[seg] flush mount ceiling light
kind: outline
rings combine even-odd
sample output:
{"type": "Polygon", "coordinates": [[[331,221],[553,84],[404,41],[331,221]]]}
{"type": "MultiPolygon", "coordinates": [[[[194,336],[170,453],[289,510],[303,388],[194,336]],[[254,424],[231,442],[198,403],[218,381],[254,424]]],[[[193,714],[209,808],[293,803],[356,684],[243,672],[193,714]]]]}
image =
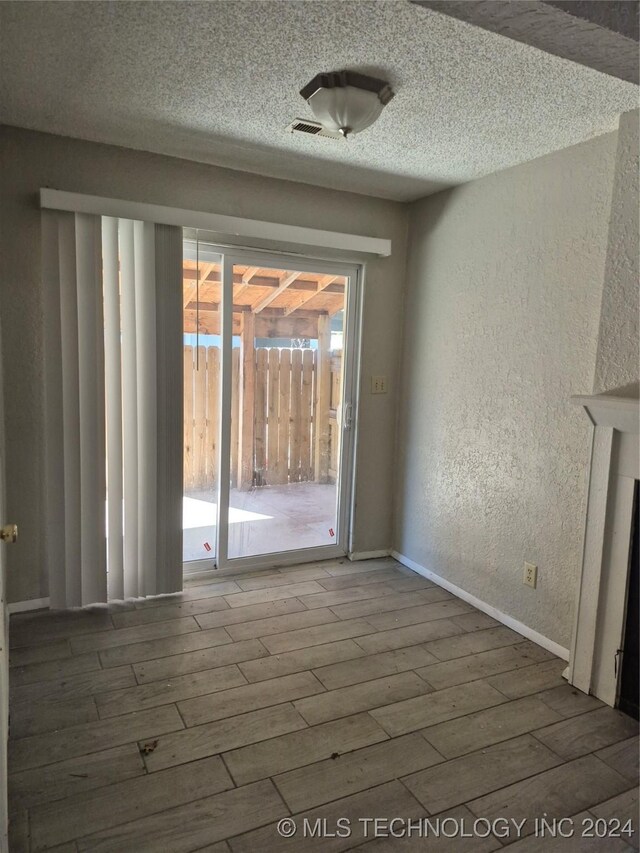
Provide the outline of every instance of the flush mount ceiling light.
{"type": "Polygon", "coordinates": [[[394,96],[391,86],[385,81],[352,71],[344,70],[316,75],[300,92],[310,106],[315,117],[327,130],[340,133],[344,137],[358,133],[370,126],[379,116],[383,108],[394,96]]]}

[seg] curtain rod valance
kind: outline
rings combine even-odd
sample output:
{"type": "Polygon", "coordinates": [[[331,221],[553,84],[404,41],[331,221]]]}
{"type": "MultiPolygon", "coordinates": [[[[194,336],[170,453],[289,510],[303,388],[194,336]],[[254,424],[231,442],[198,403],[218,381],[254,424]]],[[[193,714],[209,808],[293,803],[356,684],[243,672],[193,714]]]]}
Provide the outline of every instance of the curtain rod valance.
{"type": "Polygon", "coordinates": [[[56,210],[146,221],[161,224],[206,230],[225,235],[331,249],[365,255],[385,257],[391,255],[391,240],[322,230],[298,226],[157,205],[67,192],[42,188],[40,192],[40,207],[56,210]]]}

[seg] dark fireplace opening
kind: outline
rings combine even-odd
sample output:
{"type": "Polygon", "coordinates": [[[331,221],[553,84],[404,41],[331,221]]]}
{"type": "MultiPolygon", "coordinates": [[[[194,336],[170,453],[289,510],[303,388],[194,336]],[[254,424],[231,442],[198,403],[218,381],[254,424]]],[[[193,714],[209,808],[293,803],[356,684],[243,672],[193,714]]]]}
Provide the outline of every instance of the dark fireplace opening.
{"type": "Polygon", "coordinates": [[[619,700],[618,704],[619,710],[639,720],[640,685],[639,680],[640,663],[639,654],[639,640],[640,636],[639,621],[640,604],[639,593],[640,588],[639,577],[640,551],[639,543],[640,533],[640,518],[639,481],[635,482],[630,555],[628,594],[626,612],[624,638],[622,653],[619,700]]]}

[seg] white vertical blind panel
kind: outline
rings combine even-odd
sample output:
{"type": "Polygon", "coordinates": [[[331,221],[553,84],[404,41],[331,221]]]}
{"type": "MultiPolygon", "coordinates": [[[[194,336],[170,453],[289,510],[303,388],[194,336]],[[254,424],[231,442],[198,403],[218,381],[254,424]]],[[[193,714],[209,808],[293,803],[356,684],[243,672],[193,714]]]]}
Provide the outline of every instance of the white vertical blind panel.
{"type": "Polygon", "coordinates": [[[135,271],[133,221],[120,219],[118,223],[121,279],[122,371],[123,440],[124,498],[124,545],[123,558],[125,598],[140,596],[138,580],[138,454],[137,369],[135,271]]]}
{"type": "Polygon", "coordinates": [[[76,258],[78,325],[78,373],[80,430],[81,542],[82,605],[106,600],[107,591],[106,570],[106,492],[104,359],[101,230],[100,218],[85,214],[76,214],[76,258]]]}
{"type": "Polygon", "coordinates": [[[122,434],[122,382],[119,266],[118,221],[110,217],[102,217],[102,228],[104,311],[105,377],[107,452],[107,542],[108,572],[108,598],[113,599],[124,599],[123,535],[123,457],[122,434]]]}
{"type": "Polygon", "coordinates": [[[60,326],[61,330],[63,429],[65,540],[65,597],[66,607],[82,606],[81,531],[80,441],[77,286],[75,216],[60,217],[59,227],[60,326]]]}
{"type": "Polygon", "coordinates": [[[138,388],[138,512],[139,532],[138,545],[139,561],[138,572],[140,595],[156,595],[157,482],[157,373],[155,259],[155,238],[153,223],[134,222],[136,329],[138,388]]]}
{"type": "Polygon", "coordinates": [[[45,561],[49,576],[49,591],[51,608],[58,609],[66,606],[65,568],[66,564],[65,543],[64,480],[64,446],[62,384],[59,238],[59,220],[62,215],[52,211],[42,211],[42,250],[44,345],[47,356],[44,361],[45,399],[45,561]]]}

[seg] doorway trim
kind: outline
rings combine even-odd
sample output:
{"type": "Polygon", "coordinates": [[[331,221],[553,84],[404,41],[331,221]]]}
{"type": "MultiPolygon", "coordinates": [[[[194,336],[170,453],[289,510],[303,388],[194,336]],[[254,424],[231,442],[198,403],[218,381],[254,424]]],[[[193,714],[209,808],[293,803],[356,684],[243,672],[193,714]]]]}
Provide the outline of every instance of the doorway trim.
{"type": "Polygon", "coordinates": [[[593,435],[582,568],[578,590],[570,659],[566,674],[569,683],[586,693],[591,693],[612,707],[618,700],[620,668],[617,664],[617,652],[623,644],[628,585],[633,501],[635,480],[640,479],[640,456],[638,444],[640,406],[638,399],[600,395],[572,397],[572,402],[583,406],[594,427],[593,435]]]}

